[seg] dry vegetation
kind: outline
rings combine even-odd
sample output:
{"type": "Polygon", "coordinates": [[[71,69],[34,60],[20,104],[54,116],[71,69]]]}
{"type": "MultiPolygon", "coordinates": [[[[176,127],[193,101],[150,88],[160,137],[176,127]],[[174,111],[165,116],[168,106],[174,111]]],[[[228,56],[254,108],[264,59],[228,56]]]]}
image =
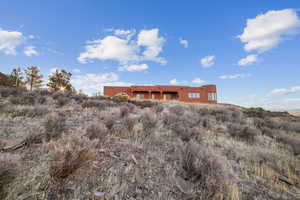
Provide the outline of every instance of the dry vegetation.
{"type": "Polygon", "coordinates": [[[49,200],[68,199],[98,199],[115,200],[119,199],[192,200],[226,199],[230,200],[249,199],[300,199],[300,119],[287,113],[271,112],[260,109],[247,109],[216,105],[189,104],[174,102],[154,102],[126,101],[122,99],[109,99],[102,97],[89,97],[67,93],[53,93],[43,90],[30,92],[20,89],[12,89],[0,88],[0,199],[45,199],[49,200]]]}

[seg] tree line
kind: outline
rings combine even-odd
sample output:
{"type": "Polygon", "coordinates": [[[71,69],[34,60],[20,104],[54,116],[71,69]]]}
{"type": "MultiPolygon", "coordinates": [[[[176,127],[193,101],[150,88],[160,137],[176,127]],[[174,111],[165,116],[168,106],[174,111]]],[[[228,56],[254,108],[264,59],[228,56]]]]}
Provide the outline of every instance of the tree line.
{"type": "MultiPolygon", "coordinates": [[[[5,74],[0,72],[0,87],[8,87],[27,88],[31,90],[42,88],[45,84],[43,79],[43,75],[40,72],[40,71],[39,67],[35,66],[30,66],[32,67],[28,67],[23,70],[20,68],[13,68],[10,74],[5,74]]],[[[70,82],[72,74],[71,73],[64,70],[56,69],[53,73],[49,75],[49,77],[48,81],[46,85],[49,90],[56,91],[73,91],[75,90],[71,84],[70,82]]]]}

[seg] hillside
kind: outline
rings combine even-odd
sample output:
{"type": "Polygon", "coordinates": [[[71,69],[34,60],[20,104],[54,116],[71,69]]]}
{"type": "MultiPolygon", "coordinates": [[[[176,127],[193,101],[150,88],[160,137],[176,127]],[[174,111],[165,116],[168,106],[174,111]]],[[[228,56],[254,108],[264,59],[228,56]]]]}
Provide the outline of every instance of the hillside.
{"type": "Polygon", "coordinates": [[[115,200],[119,199],[190,200],[229,199],[233,200],[292,199],[300,199],[300,118],[284,112],[271,112],[260,109],[248,109],[223,105],[190,104],[175,102],[143,102],[135,101],[125,102],[99,97],[90,97],[68,93],[54,93],[43,90],[31,92],[19,89],[0,88],[0,199],[96,199],[115,200]]]}

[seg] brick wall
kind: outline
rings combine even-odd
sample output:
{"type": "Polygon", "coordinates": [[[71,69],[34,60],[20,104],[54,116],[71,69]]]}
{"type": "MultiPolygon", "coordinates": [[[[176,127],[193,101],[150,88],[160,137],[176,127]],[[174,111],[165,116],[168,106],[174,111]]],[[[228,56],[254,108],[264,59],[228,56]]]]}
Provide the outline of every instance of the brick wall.
{"type": "Polygon", "coordinates": [[[110,86],[104,86],[104,96],[113,96],[119,93],[126,93],[131,98],[143,97],[145,99],[150,99],[171,100],[177,100],[185,102],[194,102],[213,103],[217,103],[216,94],[217,94],[215,85],[205,85],[200,87],[178,86],[163,86],[157,85],[159,86],[132,86],[128,87],[110,86]]]}

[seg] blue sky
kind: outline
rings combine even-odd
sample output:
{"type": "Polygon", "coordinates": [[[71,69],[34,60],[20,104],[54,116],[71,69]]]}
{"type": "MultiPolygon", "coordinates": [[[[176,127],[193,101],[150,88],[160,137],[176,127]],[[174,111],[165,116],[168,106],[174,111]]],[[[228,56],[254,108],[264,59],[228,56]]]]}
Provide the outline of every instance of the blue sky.
{"type": "Polygon", "coordinates": [[[267,0],[253,1],[248,0],[208,1],[140,1],[136,0],[102,1],[91,0],[87,1],[56,0],[48,1],[14,1],[2,0],[0,8],[0,72],[9,73],[13,67],[25,67],[33,65],[39,66],[45,77],[55,68],[70,70],[73,74],[72,82],[77,89],[83,89],[87,94],[102,90],[102,85],[159,84],[173,84],[197,86],[205,84],[216,84],[218,89],[218,98],[219,102],[236,104],[246,106],[260,106],[271,109],[293,109],[300,108],[300,10],[300,0],[281,0],[271,1],[267,0]]]}

